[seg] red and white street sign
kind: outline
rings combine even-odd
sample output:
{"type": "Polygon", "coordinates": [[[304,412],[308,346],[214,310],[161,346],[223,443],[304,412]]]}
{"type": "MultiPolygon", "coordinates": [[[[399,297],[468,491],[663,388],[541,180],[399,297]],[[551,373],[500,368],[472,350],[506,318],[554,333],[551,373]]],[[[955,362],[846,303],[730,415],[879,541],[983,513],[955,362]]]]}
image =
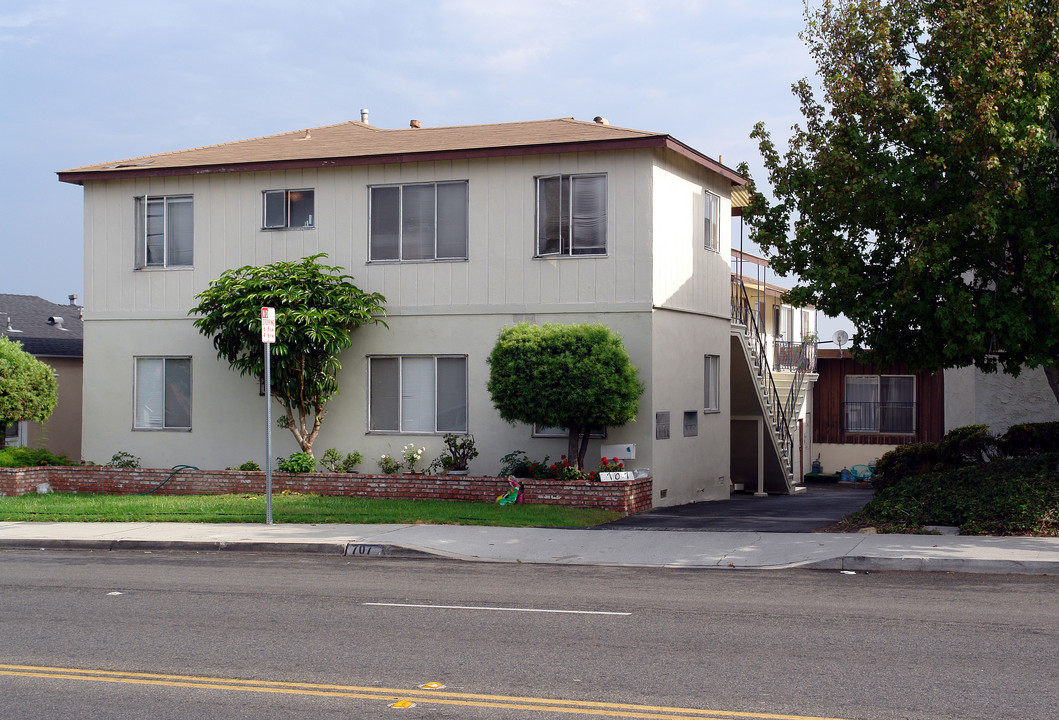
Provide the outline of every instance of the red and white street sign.
{"type": "Polygon", "coordinates": [[[276,332],[275,309],[271,307],[261,307],[261,334],[262,342],[268,344],[276,343],[276,332]]]}

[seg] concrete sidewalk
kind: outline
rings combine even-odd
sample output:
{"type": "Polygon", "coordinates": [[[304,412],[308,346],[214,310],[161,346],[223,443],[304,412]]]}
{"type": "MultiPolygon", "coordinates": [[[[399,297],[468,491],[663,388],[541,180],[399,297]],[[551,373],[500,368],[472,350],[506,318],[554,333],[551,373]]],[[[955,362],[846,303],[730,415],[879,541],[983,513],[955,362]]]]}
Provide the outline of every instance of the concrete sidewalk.
{"type": "Polygon", "coordinates": [[[0,549],[67,549],[218,551],[313,553],[372,557],[435,557],[476,561],[689,568],[754,569],[809,568],[841,570],[915,570],[1059,575],[1059,538],[740,532],[650,532],[641,530],[508,528],[440,525],[351,525],[144,523],[86,523],[0,522],[0,549]]]}

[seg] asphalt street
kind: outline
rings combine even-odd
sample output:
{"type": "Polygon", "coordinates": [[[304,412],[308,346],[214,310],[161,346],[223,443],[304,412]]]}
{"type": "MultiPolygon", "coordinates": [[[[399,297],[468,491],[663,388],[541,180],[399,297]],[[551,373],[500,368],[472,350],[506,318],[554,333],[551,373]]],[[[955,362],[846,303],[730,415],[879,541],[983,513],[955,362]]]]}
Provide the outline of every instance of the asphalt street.
{"type": "Polygon", "coordinates": [[[17,550],[0,552],[0,682],[5,720],[87,717],[104,720],[279,717],[358,718],[387,717],[395,701],[415,702],[406,718],[515,719],[574,717],[759,718],[870,720],[1022,720],[1051,717],[1059,702],[1055,652],[1059,637],[1059,601],[1055,578],[964,574],[807,572],[799,570],[706,573],[690,570],[378,559],[371,562],[339,556],[17,550]]]}

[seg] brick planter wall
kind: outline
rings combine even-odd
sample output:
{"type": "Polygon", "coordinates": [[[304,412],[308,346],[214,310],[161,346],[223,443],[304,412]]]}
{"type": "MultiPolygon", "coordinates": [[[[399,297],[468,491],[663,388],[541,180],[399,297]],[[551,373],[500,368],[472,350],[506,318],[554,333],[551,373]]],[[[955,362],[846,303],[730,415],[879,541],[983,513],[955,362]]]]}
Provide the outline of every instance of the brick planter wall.
{"type": "MultiPolygon", "coordinates": [[[[47,482],[55,492],[122,494],[145,493],[164,483],[157,494],[220,494],[265,493],[265,472],[198,470],[183,470],[175,474],[169,469],[123,469],[94,466],[50,466],[30,468],[0,468],[0,496],[12,496],[35,492],[38,484],[47,482]]],[[[491,502],[511,488],[506,479],[493,477],[402,475],[398,476],[326,473],[292,474],[277,472],[273,474],[273,493],[287,491],[304,493],[385,498],[426,499],[491,502]]],[[[577,482],[565,483],[522,479],[525,502],[531,504],[550,504],[577,507],[592,507],[632,514],[652,508],[652,479],[647,478],[626,482],[577,482]]]]}

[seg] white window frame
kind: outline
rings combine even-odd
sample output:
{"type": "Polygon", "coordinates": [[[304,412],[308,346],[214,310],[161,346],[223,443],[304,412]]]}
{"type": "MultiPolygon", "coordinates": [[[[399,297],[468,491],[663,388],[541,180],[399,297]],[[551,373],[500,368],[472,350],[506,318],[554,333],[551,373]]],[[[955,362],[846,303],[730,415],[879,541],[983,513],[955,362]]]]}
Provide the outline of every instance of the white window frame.
{"type": "MultiPolygon", "coordinates": [[[[262,230],[297,229],[311,229],[315,227],[315,190],[311,188],[302,188],[298,189],[279,189],[262,191],[262,230]],[[291,225],[291,210],[292,194],[296,195],[299,193],[311,195],[312,206],[307,223],[300,225],[291,225]],[[269,198],[282,198],[283,219],[280,224],[269,224],[268,219],[269,198]]],[[[294,197],[295,202],[302,198],[294,197]]]]}
{"type": "Polygon", "coordinates": [[[535,177],[535,258],[591,257],[604,257],[608,255],[609,239],[609,181],[606,173],[580,173],[576,174],[552,174],[535,177]],[[575,202],[575,188],[579,180],[591,179],[601,178],[603,183],[602,217],[602,246],[584,246],[580,249],[575,246],[574,233],[576,229],[574,212],[575,202]],[[555,180],[559,181],[559,235],[558,250],[542,250],[541,183],[555,180]],[[565,217],[563,212],[564,202],[566,209],[565,217]],[[565,183],[567,192],[562,192],[565,183]]]}
{"type": "Polygon", "coordinates": [[[367,422],[368,434],[437,435],[448,433],[463,434],[469,432],[469,369],[468,356],[456,354],[424,355],[368,355],[367,360],[367,422]],[[431,430],[411,430],[403,428],[404,408],[404,364],[407,360],[428,358],[433,360],[433,426],[431,430]],[[464,417],[463,427],[441,428],[438,422],[440,412],[438,400],[438,363],[439,359],[461,359],[464,364],[463,410],[464,417]],[[398,366],[397,409],[396,407],[397,428],[375,428],[373,420],[372,381],[373,363],[380,360],[397,360],[398,366]]]}
{"type": "Polygon", "coordinates": [[[136,208],[135,217],[136,238],[135,263],[136,269],[147,269],[192,268],[194,260],[194,213],[193,196],[189,194],[178,195],[138,196],[134,198],[136,208]],[[189,248],[189,262],[171,262],[170,227],[170,208],[177,203],[182,204],[186,203],[191,206],[189,248]],[[149,219],[151,204],[160,203],[162,207],[162,233],[161,262],[149,262],[149,219]]]}
{"type": "Polygon", "coordinates": [[[469,180],[452,180],[433,182],[373,185],[368,187],[368,262],[416,262],[467,261],[469,254],[469,180]],[[434,187],[433,250],[433,257],[417,258],[405,257],[403,200],[405,189],[412,187],[434,187]],[[464,186],[463,229],[462,253],[453,255],[439,254],[438,231],[439,214],[438,209],[438,187],[460,185],[464,186]],[[397,257],[381,257],[376,251],[373,235],[373,219],[376,213],[374,198],[374,191],[395,187],[398,191],[397,224],[397,257]]]}
{"type": "Polygon", "coordinates": [[[138,431],[167,431],[190,432],[192,428],[192,395],[193,389],[192,358],[188,356],[164,356],[150,355],[148,356],[135,356],[133,370],[133,430],[138,431]],[[165,405],[167,393],[165,367],[171,361],[187,362],[187,425],[166,425],[166,410],[165,405]],[[163,406],[156,412],[161,418],[161,425],[152,425],[142,422],[140,405],[141,389],[144,383],[141,378],[140,362],[150,360],[163,360],[161,392],[157,393],[161,400],[163,406]]]}
{"type": "Polygon", "coordinates": [[[720,413],[720,355],[705,354],[704,359],[704,392],[703,413],[720,413]]]}
{"type": "Polygon", "coordinates": [[[704,193],[704,245],[706,250],[720,252],[720,196],[719,196],[707,190],[704,193]]]}
{"type": "Polygon", "coordinates": [[[23,420],[8,424],[4,429],[6,437],[6,448],[12,448],[25,447],[28,442],[28,425],[27,421],[23,420]],[[12,428],[15,430],[12,434],[12,428]]]}

